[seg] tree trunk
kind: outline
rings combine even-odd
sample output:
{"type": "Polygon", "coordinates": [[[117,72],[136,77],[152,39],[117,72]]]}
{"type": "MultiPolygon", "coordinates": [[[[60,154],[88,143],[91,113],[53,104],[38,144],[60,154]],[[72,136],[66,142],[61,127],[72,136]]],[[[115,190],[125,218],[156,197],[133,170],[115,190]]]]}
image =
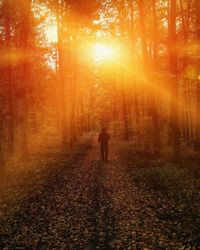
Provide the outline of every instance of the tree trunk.
{"type": "Polygon", "coordinates": [[[63,35],[63,27],[62,6],[60,6],[60,11],[57,16],[57,20],[58,40],[58,61],[57,59],[58,68],[57,66],[58,71],[59,91],[59,100],[60,98],[59,107],[60,123],[62,134],[62,143],[65,144],[67,143],[67,139],[66,118],[66,110],[65,91],[65,77],[64,60],[64,54],[63,35]]]}
{"type": "Polygon", "coordinates": [[[173,156],[176,159],[180,154],[180,133],[178,119],[178,111],[179,95],[178,72],[177,51],[177,44],[176,23],[176,0],[171,0],[170,3],[169,24],[169,69],[172,76],[171,85],[171,95],[170,110],[170,114],[171,134],[170,132],[171,137],[173,156]]]}
{"type": "Polygon", "coordinates": [[[21,68],[22,79],[21,84],[21,89],[19,90],[20,94],[20,98],[18,107],[19,115],[19,120],[20,140],[21,143],[20,148],[20,154],[22,159],[27,159],[29,154],[28,150],[27,135],[27,113],[28,109],[27,96],[27,79],[28,57],[28,40],[30,28],[30,24],[31,6],[32,0],[28,0],[26,1],[20,1],[21,19],[20,41],[20,46],[22,53],[22,59],[20,68],[21,68]]]}
{"type": "Polygon", "coordinates": [[[127,99],[127,95],[126,90],[124,84],[124,70],[122,65],[121,70],[121,82],[123,87],[122,92],[122,110],[123,126],[124,126],[123,133],[124,133],[123,135],[123,139],[125,140],[129,140],[129,131],[128,116],[127,99]]]}
{"type": "Polygon", "coordinates": [[[147,63],[148,61],[148,57],[147,44],[145,28],[145,17],[144,4],[144,0],[138,0],[139,17],[140,28],[141,38],[142,47],[143,59],[144,63],[147,63]]]}
{"type": "Polygon", "coordinates": [[[70,127],[70,144],[72,147],[77,138],[76,129],[76,100],[77,82],[77,50],[76,52],[77,47],[76,34],[76,30],[74,33],[74,55],[73,72],[73,78],[71,84],[71,110],[70,127]]]}
{"type": "MultiPolygon", "coordinates": [[[[156,104],[157,95],[155,85],[155,83],[153,89],[151,96],[152,100],[151,107],[152,110],[151,111],[153,127],[152,135],[153,147],[153,151],[155,154],[159,154],[160,152],[160,133],[159,118],[157,109],[156,104]]],[[[157,67],[157,61],[158,39],[157,37],[158,33],[157,19],[156,10],[156,0],[152,0],[152,4],[153,20],[153,63],[154,71],[157,67]]]]}
{"type": "MultiPolygon", "coordinates": [[[[189,144],[191,140],[190,131],[190,119],[189,115],[190,105],[190,97],[188,93],[189,89],[189,85],[188,80],[184,79],[185,93],[185,111],[184,109],[183,114],[185,121],[185,125],[184,130],[185,128],[184,135],[184,139],[187,145],[188,144],[189,144]]],[[[188,42],[188,38],[189,20],[189,14],[191,6],[191,2],[189,3],[188,1],[187,6],[187,16],[184,12],[183,4],[183,0],[180,0],[181,17],[182,21],[182,27],[183,39],[185,46],[188,42]]],[[[185,52],[182,59],[182,71],[183,69],[184,71],[188,64],[188,55],[186,50],[185,52]]]]}
{"type": "MultiPolygon", "coordinates": [[[[195,145],[195,150],[200,150],[200,81],[199,76],[197,80],[196,91],[196,99],[197,97],[196,104],[196,133],[194,147],[195,145]]],[[[199,44],[200,38],[200,14],[199,16],[200,10],[200,1],[198,0],[195,1],[196,5],[196,40],[197,44],[199,44]]],[[[199,65],[199,57],[197,59],[197,65],[199,65]]],[[[199,54],[197,55],[199,56],[199,54]]]]}
{"type": "MultiPolygon", "coordinates": [[[[8,58],[8,65],[7,63],[6,68],[7,82],[6,91],[8,110],[8,137],[7,152],[11,157],[14,151],[14,102],[13,84],[12,73],[12,67],[10,58],[8,58]]],[[[6,49],[9,55],[11,52],[11,30],[9,16],[5,16],[5,33],[6,49]]]]}
{"type": "Polygon", "coordinates": [[[113,136],[116,137],[117,135],[117,122],[116,124],[117,120],[117,113],[116,98],[117,98],[116,91],[116,84],[114,81],[114,84],[113,93],[114,91],[113,96],[113,136]]]}
{"type": "Polygon", "coordinates": [[[188,93],[189,89],[188,80],[185,80],[185,87],[184,104],[185,104],[184,107],[184,112],[183,110],[184,118],[184,138],[187,145],[190,140],[190,131],[189,127],[190,129],[189,118],[189,95],[188,93]]]}
{"type": "Polygon", "coordinates": [[[5,167],[5,160],[3,146],[3,142],[4,140],[3,141],[4,127],[4,122],[5,118],[3,112],[4,108],[5,110],[5,105],[3,96],[1,94],[0,96],[0,120],[1,118],[0,127],[0,170],[5,167]]]}
{"type": "Polygon", "coordinates": [[[85,109],[84,111],[84,103],[83,92],[81,92],[80,95],[80,133],[82,136],[85,131],[84,126],[85,121],[84,118],[85,109]]]}
{"type": "Polygon", "coordinates": [[[122,91],[123,104],[122,102],[123,108],[123,112],[124,128],[124,140],[129,140],[129,132],[128,121],[128,117],[127,102],[127,98],[125,90],[122,91]]]}

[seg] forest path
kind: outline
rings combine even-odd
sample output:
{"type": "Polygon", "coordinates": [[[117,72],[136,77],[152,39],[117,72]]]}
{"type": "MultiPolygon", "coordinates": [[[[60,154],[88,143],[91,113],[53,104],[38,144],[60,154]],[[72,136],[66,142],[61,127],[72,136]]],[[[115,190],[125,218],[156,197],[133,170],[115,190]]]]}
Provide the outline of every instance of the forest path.
{"type": "Polygon", "coordinates": [[[136,231],[134,230],[136,205],[135,201],[130,197],[137,196],[136,190],[131,185],[124,172],[120,170],[120,166],[116,157],[116,148],[111,146],[109,163],[105,164],[99,160],[99,149],[95,138],[92,148],[83,156],[77,161],[72,161],[69,167],[67,159],[63,158],[58,165],[58,169],[52,169],[48,178],[42,180],[42,185],[37,187],[37,182],[32,185],[36,185],[29,197],[12,211],[11,216],[7,217],[1,219],[1,239],[2,248],[9,249],[79,249],[126,249],[129,245],[129,249],[135,249],[136,245],[136,231]]]}
{"type": "Polygon", "coordinates": [[[163,231],[160,226],[160,222],[156,214],[158,205],[151,195],[136,186],[127,170],[126,162],[121,159],[119,154],[120,146],[116,142],[110,145],[109,161],[107,164],[99,161],[99,147],[96,142],[96,137],[92,147],[85,154],[81,154],[69,162],[69,158],[65,157],[56,160],[57,167],[52,169],[47,177],[41,176],[41,184],[39,187],[37,182],[33,183],[35,187],[27,198],[9,214],[9,216],[1,217],[0,228],[0,249],[70,249],[87,249],[89,250],[100,249],[104,250],[115,249],[180,249],[177,241],[176,247],[173,241],[166,237],[167,228],[163,231]]]}

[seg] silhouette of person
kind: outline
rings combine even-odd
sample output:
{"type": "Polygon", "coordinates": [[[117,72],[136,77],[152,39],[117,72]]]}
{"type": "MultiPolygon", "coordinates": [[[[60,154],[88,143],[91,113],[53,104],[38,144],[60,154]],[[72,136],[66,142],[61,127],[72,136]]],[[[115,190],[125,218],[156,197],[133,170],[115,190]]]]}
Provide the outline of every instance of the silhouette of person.
{"type": "Polygon", "coordinates": [[[101,153],[102,161],[103,161],[107,162],[108,160],[108,140],[110,139],[110,135],[107,132],[105,128],[103,128],[101,133],[99,134],[98,141],[100,144],[101,153]]]}

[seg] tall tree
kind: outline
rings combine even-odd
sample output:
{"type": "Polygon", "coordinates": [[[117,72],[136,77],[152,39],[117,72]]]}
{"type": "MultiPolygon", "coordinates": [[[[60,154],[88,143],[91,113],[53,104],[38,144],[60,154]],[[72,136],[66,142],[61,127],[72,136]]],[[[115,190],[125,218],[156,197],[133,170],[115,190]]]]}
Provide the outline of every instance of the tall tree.
{"type": "Polygon", "coordinates": [[[14,84],[12,76],[12,68],[11,55],[12,51],[11,30],[11,24],[13,12],[13,9],[10,1],[4,1],[3,6],[3,7],[5,11],[4,16],[5,36],[5,46],[8,56],[6,64],[6,79],[7,77],[6,91],[8,114],[8,153],[10,157],[14,152],[14,91],[13,93],[14,89],[13,83],[14,84]]]}
{"type": "MultiPolygon", "coordinates": [[[[5,165],[4,149],[3,144],[4,146],[4,125],[5,115],[3,111],[5,108],[5,104],[3,95],[0,91],[0,120],[1,118],[0,127],[0,168],[3,168],[5,165]]],[[[0,82],[0,87],[2,88],[1,84],[0,82]]]]}
{"type": "Polygon", "coordinates": [[[175,158],[179,156],[180,154],[180,135],[179,124],[178,115],[179,93],[178,72],[178,71],[177,44],[177,36],[176,25],[177,5],[177,1],[175,0],[171,0],[169,8],[170,8],[169,15],[169,68],[171,75],[171,95],[170,112],[170,116],[171,136],[173,152],[173,157],[175,158]]]}
{"type": "Polygon", "coordinates": [[[19,119],[18,117],[19,124],[18,124],[20,132],[20,141],[21,139],[20,148],[21,158],[27,158],[29,154],[28,150],[27,133],[27,114],[28,108],[27,95],[27,91],[28,63],[29,58],[28,49],[28,41],[30,30],[30,26],[31,8],[32,0],[20,0],[19,2],[20,24],[19,43],[21,54],[20,66],[21,76],[21,87],[19,90],[20,95],[19,93],[20,100],[18,103],[18,111],[19,119]]]}
{"type": "MultiPolygon", "coordinates": [[[[196,129],[195,144],[195,148],[196,150],[200,150],[200,77],[199,75],[197,80],[196,87],[196,96],[197,100],[196,101],[196,129]]],[[[199,44],[200,40],[200,14],[199,16],[200,10],[200,1],[196,0],[195,0],[196,16],[196,43],[199,44]]],[[[198,66],[200,62],[199,46],[197,49],[196,62],[198,66]]],[[[198,73],[200,69],[200,68],[198,68],[198,73]]]]}
{"type": "Polygon", "coordinates": [[[140,30],[141,40],[142,47],[143,59],[145,65],[148,61],[148,57],[147,42],[147,41],[145,25],[145,1],[143,0],[138,0],[139,17],[140,30]]]}
{"type": "MultiPolygon", "coordinates": [[[[155,85],[157,83],[155,82],[153,87],[152,90],[153,90],[151,94],[151,112],[153,127],[152,135],[153,135],[152,139],[153,143],[153,150],[155,154],[160,153],[160,132],[159,119],[158,112],[156,104],[157,97],[157,93],[156,91],[157,89],[155,85]]],[[[156,8],[156,0],[152,0],[152,6],[153,26],[153,51],[152,49],[153,55],[153,63],[152,61],[153,70],[156,70],[157,68],[158,56],[158,24],[156,8]]]]}
{"type": "Polygon", "coordinates": [[[60,116],[60,123],[62,134],[62,141],[64,144],[67,143],[66,118],[66,103],[65,99],[66,95],[65,96],[66,88],[66,84],[65,61],[64,63],[65,57],[65,47],[64,42],[65,44],[64,37],[64,25],[65,9],[64,1],[58,1],[57,14],[56,16],[57,20],[58,41],[58,58],[57,62],[58,66],[57,68],[58,70],[59,92],[60,108],[59,106],[60,116]]]}

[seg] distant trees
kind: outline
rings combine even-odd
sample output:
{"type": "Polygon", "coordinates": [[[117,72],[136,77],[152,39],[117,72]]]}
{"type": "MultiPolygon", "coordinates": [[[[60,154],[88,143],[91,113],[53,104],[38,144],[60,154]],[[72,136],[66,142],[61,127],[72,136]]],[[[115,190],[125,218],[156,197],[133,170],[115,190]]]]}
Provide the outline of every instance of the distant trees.
{"type": "Polygon", "coordinates": [[[200,147],[200,102],[199,59],[200,21],[199,16],[200,6],[198,0],[163,1],[125,0],[110,1],[56,0],[15,1],[4,0],[0,2],[0,116],[1,120],[0,129],[0,159],[2,165],[9,157],[18,155],[22,158],[27,158],[29,153],[43,147],[61,142],[68,145],[73,145],[78,136],[91,129],[97,129],[101,125],[110,126],[116,136],[120,136],[126,140],[134,140],[136,146],[142,149],[149,150],[156,154],[170,146],[174,157],[179,156],[181,150],[191,146],[198,151],[200,147]],[[94,59],[92,55],[93,44],[98,41],[112,44],[118,48],[115,55],[112,59],[99,64],[94,59]],[[52,25],[57,31],[57,41],[48,41],[47,30],[52,25]]]}
{"type": "Polygon", "coordinates": [[[34,67],[32,69],[34,58],[36,55],[35,50],[36,40],[36,22],[35,24],[32,9],[32,1],[18,1],[18,2],[3,0],[0,4],[0,49],[1,53],[0,66],[0,77],[1,81],[0,86],[1,98],[2,104],[0,109],[1,117],[1,135],[2,154],[6,160],[16,154],[21,158],[27,158],[29,153],[30,143],[30,114],[33,114],[31,105],[35,102],[30,100],[33,96],[34,86],[35,80],[39,84],[39,80],[32,77],[36,73],[32,71],[34,67]]]}
{"type": "Polygon", "coordinates": [[[76,118],[77,112],[78,106],[77,108],[78,103],[77,98],[79,89],[78,82],[78,73],[79,75],[78,66],[78,60],[79,56],[78,53],[80,40],[82,36],[82,29],[87,28],[88,26],[89,30],[92,20],[92,16],[96,10],[97,5],[97,1],[57,1],[55,12],[56,12],[58,35],[58,64],[60,88],[60,100],[61,104],[60,109],[62,129],[63,138],[63,142],[69,141],[72,146],[76,140],[77,134],[76,118]],[[67,109],[66,104],[66,92],[70,93],[69,94],[70,104],[67,108],[70,110],[68,121],[66,118],[67,109]],[[66,138],[67,133],[66,126],[68,122],[69,134],[69,138],[66,138]]]}
{"type": "MultiPolygon", "coordinates": [[[[149,1],[117,1],[103,2],[102,14],[108,22],[102,26],[107,27],[107,31],[113,36],[113,31],[116,31],[120,40],[126,45],[133,57],[132,65],[128,65],[133,75],[129,83],[132,84],[134,90],[126,105],[129,105],[129,110],[134,110],[134,112],[129,112],[127,119],[124,119],[126,110],[124,107],[124,94],[122,98],[122,108],[121,112],[124,125],[124,134],[130,125],[126,125],[129,119],[131,125],[130,133],[134,135],[137,142],[143,133],[145,147],[151,148],[153,152],[157,153],[161,150],[161,146],[167,145],[170,142],[175,159],[179,154],[181,145],[185,145],[194,144],[194,138],[191,131],[199,131],[194,126],[195,119],[199,121],[197,112],[196,119],[194,115],[195,109],[198,113],[198,101],[195,102],[194,96],[196,95],[191,77],[198,77],[194,62],[198,56],[190,52],[192,46],[189,48],[190,41],[196,41],[195,34],[197,34],[198,26],[193,14],[197,13],[198,3],[195,1],[159,1],[155,0],[149,1]],[[108,12],[109,7],[114,12],[111,20],[108,12]],[[136,67],[138,72],[134,72],[136,67]],[[192,105],[196,103],[196,106],[192,105]]],[[[194,50],[196,45],[192,45],[194,50]]]]}

